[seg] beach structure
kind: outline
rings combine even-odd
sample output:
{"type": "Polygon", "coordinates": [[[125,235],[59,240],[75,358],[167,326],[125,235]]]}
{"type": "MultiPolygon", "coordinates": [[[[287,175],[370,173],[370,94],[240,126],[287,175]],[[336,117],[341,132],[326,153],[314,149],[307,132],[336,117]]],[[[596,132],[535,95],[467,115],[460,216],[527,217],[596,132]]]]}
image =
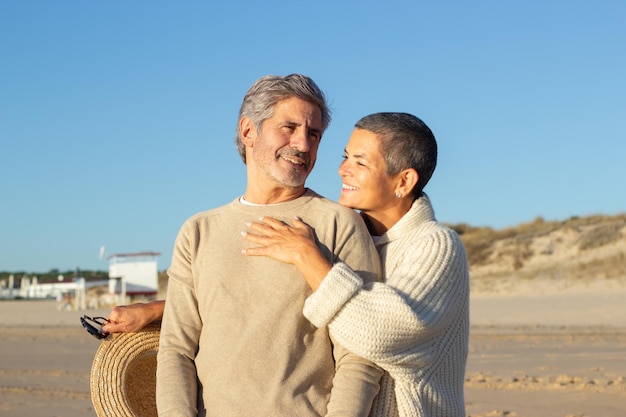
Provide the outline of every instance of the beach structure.
{"type": "Polygon", "coordinates": [[[95,308],[100,305],[119,304],[125,304],[133,298],[150,297],[156,296],[158,289],[158,259],[160,252],[142,252],[113,254],[108,257],[109,263],[108,279],[100,280],[84,280],[78,268],[72,280],[67,280],[60,274],[57,282],[40,283],[36,276],[31,277],[25,276],[18,278],[11,275],[7,284],[0,287],[0,298],[23,298],[38,299],[51,298],[63,303],[59,309],[66,310],[83,310],[87,308],[95,308]]]}
{"type": "Polygon", "coordinates": [[[149,252],[121,253],[113,254],[108,257],[109,263],[109,294],[120,294],[122,299],[125,300],[126,296],[151,296],[156,295],[158,288],[158,264],[157,259],[161,254],[158,252],[149,252]]]}
{"type": "Polygon", "coordinates": [[[15,287],[16,281],[13,275],[9,276],[9,282],[7,288],[0,288],[0,298],[11,299],[17,298],[40,299],[51,298],[60,301],[65,301],[67,305],[73,304],[74,308],[82,310],[86,308],[85,297],[85,289],[96,284],[94,282],[86,283],[85,279],[80,277],[78,270],[76,275],[72,281],[64,281],[61,275],[59,281],[50,283],[39,283],[37,276],[30,277],[24,276],[19,279],[19,287],[15,287]]]}

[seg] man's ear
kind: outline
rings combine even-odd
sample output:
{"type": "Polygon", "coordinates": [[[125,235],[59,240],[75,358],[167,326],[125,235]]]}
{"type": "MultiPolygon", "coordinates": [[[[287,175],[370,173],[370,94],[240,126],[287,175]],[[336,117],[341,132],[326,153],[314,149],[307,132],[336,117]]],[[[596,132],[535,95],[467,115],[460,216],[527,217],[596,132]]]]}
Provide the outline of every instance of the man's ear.
{"type": "Polygon", "coordinates": [[[244,116],[240,119],[239,124],[240,131],[241,137],[243,144],[247,147],[252,147],[254,143],[255,139],[257,135],[256,127],[249,118],[244,116]]]}

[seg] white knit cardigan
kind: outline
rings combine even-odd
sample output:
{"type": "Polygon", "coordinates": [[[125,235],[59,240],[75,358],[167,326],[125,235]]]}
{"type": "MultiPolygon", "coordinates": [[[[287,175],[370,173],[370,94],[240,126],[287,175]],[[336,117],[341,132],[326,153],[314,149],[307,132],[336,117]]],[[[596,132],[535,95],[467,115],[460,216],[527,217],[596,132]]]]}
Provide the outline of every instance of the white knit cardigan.
{"type": "Polygon", "coordinates": [[[408,416],[431,417],[465,417],[464,393],[463,388],[468,349],[469,327],[469,276],[467,259],[463,245],[455,232],[436,221],[428,196],[423,194],[414,202],[410,211],[382,236],[374,238],[383,266],[384,283],[364,284],[358,275],[343,263],[335,264],[317,291],[306,300],[304,314],[316,327],[328,326],[331,334],[347,349],[377,364],[386,371],[381,382],[381,389],[373,404],[371,416],[379,417],[408,416]]]}

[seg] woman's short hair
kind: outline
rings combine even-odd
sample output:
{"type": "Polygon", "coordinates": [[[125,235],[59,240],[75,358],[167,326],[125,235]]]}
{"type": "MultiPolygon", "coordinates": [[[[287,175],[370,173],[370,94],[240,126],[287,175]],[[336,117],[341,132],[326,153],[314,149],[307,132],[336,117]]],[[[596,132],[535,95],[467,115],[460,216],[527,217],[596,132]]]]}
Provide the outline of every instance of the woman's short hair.
{"type": "Polygon", "coordinates": [[[412,191],[415,198],[419,196],[431,177],[435,169],[437,161],[437,145],[434,135],[430,129],[422,120],[415,116],[407,113],[391,112],[382,112],[369,115],[362,118],[355,124],[356,128],[367,130],[377,135],[380,140],[380,149],[387,165],[387,174],[393,176],[405,169],[411,168],[415,169],[419,177],[418,182],[412,191]]]}

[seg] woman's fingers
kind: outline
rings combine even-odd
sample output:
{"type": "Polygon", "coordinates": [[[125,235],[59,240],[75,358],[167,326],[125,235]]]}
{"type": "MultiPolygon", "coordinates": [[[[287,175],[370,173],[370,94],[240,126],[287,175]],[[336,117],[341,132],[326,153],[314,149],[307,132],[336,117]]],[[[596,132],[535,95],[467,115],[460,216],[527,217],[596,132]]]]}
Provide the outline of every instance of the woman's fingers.
{"type": "Polygon", "coordinates": [[[279,220],[269,217],[261,217],[258,221],[254,221],[246,222],[246,226],[257,234],[264,236],[274,236],[288,231],[290,227],[289,225],[279,220]]]}
{"type": "Polygon", "coordinates": [[[289,227],[288,226],[285,222],[284,222],[274,218],[270,217],[263,217],[259,218],[259,222],[261,222],[273,228],[289,227]]]}

